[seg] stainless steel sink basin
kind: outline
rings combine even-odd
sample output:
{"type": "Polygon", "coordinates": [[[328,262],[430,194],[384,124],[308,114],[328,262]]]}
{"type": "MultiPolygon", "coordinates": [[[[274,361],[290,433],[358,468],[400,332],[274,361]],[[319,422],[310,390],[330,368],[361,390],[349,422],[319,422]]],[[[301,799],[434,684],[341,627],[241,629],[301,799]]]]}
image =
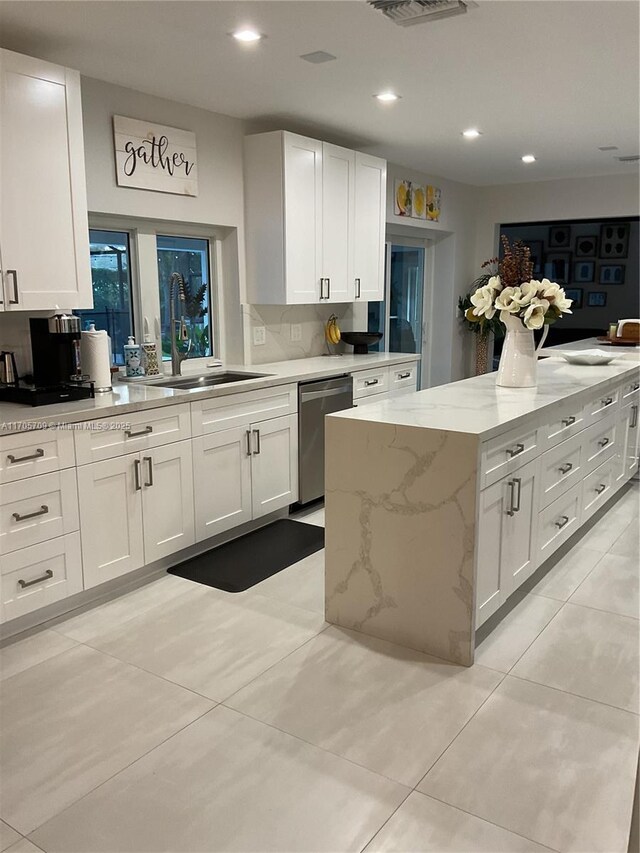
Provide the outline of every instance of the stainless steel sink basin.
{"type": "Polygon", "coordinates": [[[204,388],[269,376],[270,374],[228,371],[215,374],[209,374],[192,376],[172,377],[168,379],[159,381],[154,381],[150,380],[141,384],[151,385],[157,387],[185,390],[204,388]]]}

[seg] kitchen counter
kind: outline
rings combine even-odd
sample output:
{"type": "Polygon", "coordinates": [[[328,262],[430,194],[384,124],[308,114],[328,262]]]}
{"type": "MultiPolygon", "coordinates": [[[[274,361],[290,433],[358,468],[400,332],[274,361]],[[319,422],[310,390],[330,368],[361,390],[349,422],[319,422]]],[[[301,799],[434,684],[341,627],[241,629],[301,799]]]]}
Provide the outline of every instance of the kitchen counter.
{"type": "Polygon", "coordinates": [[[640,356],[640,346],[633,347],[606,345],[594,337],[577,341],[558,346],[546,347],[541,351],[541,356],[561,352],[576,352],[593,349],[597,350],[604,353],[628,360],[638,359],[640,356]]]}
{"type": "MultiPolygon", "coordinates": [[[[255,365],[226,365],[219,369],[269,374],[263,377],[212,387],[186,390],[161,388],[139,382],[116,382],[112,392],[97,394],[96,398],[36,407],[10,403],[0,403],[0,433],[5,434],[27,429],[37,429],[40,425],[66,424],[140,411],[207,398],[223,396],[291,383],[301,382],[365,370],[372,368],[420,360],[420,355],[406,353],[373,353],[365,355],[324,356],[255,365]]],[[[185,371],[183,375],[197,375],[195,371],[185,371]]],[[[215,373],[214,369],[205,372],[215,373]]]]}

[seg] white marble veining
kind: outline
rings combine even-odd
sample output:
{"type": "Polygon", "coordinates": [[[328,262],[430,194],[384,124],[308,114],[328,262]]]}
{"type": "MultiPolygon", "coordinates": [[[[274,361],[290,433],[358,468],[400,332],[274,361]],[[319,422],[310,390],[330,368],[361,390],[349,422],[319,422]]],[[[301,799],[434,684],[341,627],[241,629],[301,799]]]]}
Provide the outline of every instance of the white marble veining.
{"type": "Polygon", "coordinates": [[[633,359],[623,359],[604,366],[585,366],[571,365],[557,357],[546,358],[538,364],[538,386],[534,388],[508,388],[496,386],[496,372],[405,395],[400,398],[371,403],[365,407],[331,415],[335,418],[417,427],[476,435],[484,440],[499,434],[549,407],[575,395],[576,403],[613,379],[638,376],[640,355],[633,359]]]}
{"type": "MultiPolygon", "coordinates": [[[[267,374],[258,378],[212,387],[186,390],[162,388],[147,384],[122,382],[115,385],[112,392],[100,394],[93,399],[37,407],[8,403],[0,403],[0,434],[19,430],[21,424],[41,424],[76,423],[80,421],[119,415],[202,399],[227,395],[370,369],[382,365],[391,365],[420,360],[420,356],[406,353],[373,353],[365,355],[345,355],[334,357],[314,357],[262,364],[258,366],[225,364],[224,370],[259,373],[267,374]]],[[[184,368],[184,376],[191,372],[184,368]]],[[[216,370],[206,371],[214,374],[216,370]]]]}

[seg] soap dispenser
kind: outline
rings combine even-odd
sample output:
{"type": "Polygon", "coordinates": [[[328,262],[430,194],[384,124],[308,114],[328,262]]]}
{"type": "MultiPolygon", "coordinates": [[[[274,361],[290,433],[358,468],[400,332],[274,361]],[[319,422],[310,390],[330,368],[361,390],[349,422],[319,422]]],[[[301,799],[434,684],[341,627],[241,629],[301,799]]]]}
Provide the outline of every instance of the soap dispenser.
{"type": "Polygon", "coordinates": [[[145,375],[144,368],[142,362],[142,349],[140,345],[136,344],[133,336],[129,336],[127,344],[123,346],[126,371],[126,377],[141,377],[145,375]]]}

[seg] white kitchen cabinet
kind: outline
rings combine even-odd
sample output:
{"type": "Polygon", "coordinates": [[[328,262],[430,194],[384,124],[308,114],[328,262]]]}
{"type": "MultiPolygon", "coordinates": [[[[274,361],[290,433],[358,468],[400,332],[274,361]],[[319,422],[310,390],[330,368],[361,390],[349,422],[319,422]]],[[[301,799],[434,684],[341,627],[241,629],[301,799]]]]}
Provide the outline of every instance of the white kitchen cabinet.
{"type": "Polygon", "coordinates": [[[294,503],[298,499],[297,452],[297,416],[291,415],[251,425],[251,446],[252,508],[253,518],[258,518],[294,503]]]}
{"type": "Polygon", "coordinates": [[[251,431],[248,425],[204,435],[193,439],[193,452],[196,540],[201,541],[252,520],[251,471],[251,431]]]}
{"type": "Polygon", "coordinates": [[[480,497],[477,568],[477,610],[476,627],[485,622],[536,569],[536,554],[538,505],[537,460],[533,460],[484,490],[480,497]]]}
{"type": "Polygon", "coordinates": [[[386,161],[376,157],[356,152],[355,157],[355,213],[354,236],[354,295],[356,300],[369,301],[382,301],[384,297],[384,253],[386,218],[386,161]]]}
{"type": "Polygon", "coordinates": [[[386,161],[295,134],[279,131],[245,137],[245,192],[248,301],[257,304],[299,304],[349,302],[359,299],[382,299],[384,291],[384,225],[386,217],[386,161]]]}
{"type": "Polygon", "coordinates": [[[190,546],[195,543],[195,526],[192,451],[190,439],[159,447],[141,455],[142,501],[145,563],[153,562],[190,546]]]}
{"type": "Polygon", "coordinates": [[[89,249],[80,89],[80,77],[77,72],[6,50],[0,50],[0,178],[2,189],[0,196],[0,257],[2,264],[1,309],[30,311],[56,308],[91,308],[93,304],[89,249]]]}
{"type": "Polygon", "coordinates": [[[620,419],[618,425],[619,445],[617,457],[615,461],[615,482],[620,485],[625,482],[634,474],[638,464],[640,434],[638,427],[639,411],[639,404],[637,400],[623,407],[620,413],[620,419]]]}

